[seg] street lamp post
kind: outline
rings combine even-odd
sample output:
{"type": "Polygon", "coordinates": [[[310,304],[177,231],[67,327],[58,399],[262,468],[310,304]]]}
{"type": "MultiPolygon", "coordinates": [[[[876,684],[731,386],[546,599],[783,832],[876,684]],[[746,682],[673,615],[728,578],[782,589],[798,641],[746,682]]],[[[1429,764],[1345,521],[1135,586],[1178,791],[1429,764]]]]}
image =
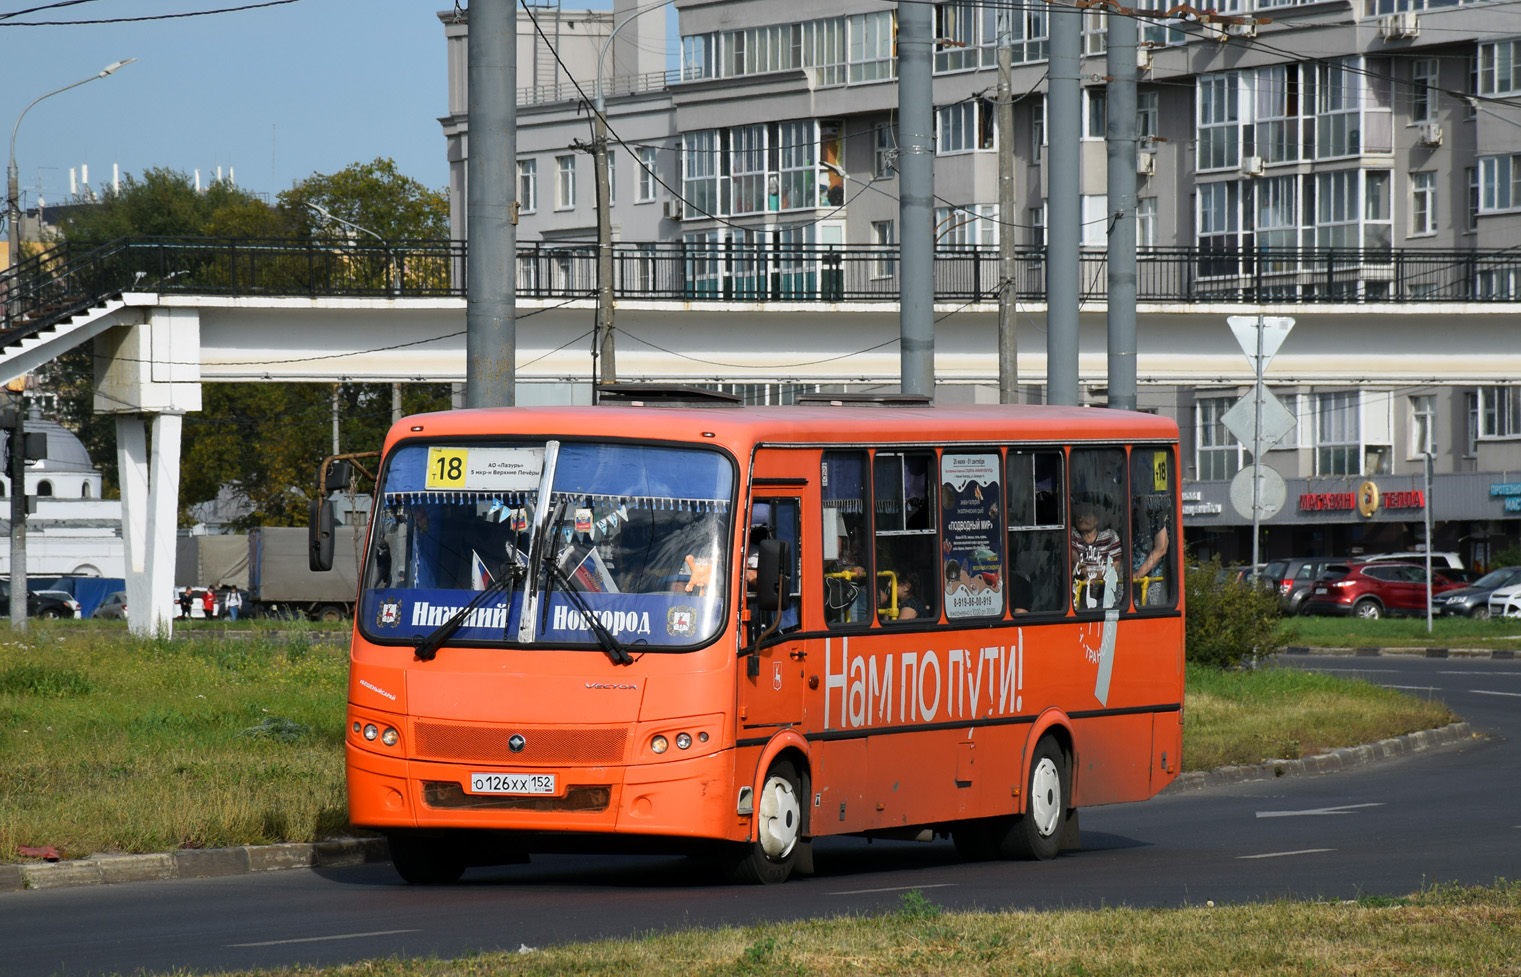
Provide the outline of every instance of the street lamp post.
{"type": "Polygon", "coordinates": [[[389,294],[400,292],[401,285],[394,266],[391,248],[387,239],[368,228],[333,214],[322,205],[308,201],[305,205],[325,222],[336,223],[352,230],[368,234],[380,242],[384,250],[386,267],[385,272],[386,286],[389,294]]]}
{"type": "MultiPolygon", "coordinates": [[[[16,155],[16,137],[22,120],[30,109],[45,99],[97,79],[108,76],[136,59],[130,58],[110,64],[96,74],[49,92],[35,99],[25,107],[17,118],[10,137],[7,177],[7,206],[9,261],[13,270],[18,264],[20,244],[20,216],[19,179],[16,155]]],[[[13,325],[19,310],[20,297],[13,280],[7,305],[8,325],[13,325]]]]}

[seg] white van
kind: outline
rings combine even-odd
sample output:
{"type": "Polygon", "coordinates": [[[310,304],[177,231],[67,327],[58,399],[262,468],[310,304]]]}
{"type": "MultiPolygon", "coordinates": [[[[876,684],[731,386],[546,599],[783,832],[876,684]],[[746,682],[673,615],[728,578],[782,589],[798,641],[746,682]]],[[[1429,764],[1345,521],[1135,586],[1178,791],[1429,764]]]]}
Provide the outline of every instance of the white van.
{"type": "MultiPolygon", "coordinates": [[[[1360,558],[1362,562],[1384,562],[1397,561],[1423,564],[1427,555],[1425,552],[1399,552],[1368,555],[1360,558]]],[[[1444,568],[1461,570],[1465,568],[1461,557],[1456,552],[1434,552],[1430,553],[1433,570],[1439,570],[1444,568]]]]}

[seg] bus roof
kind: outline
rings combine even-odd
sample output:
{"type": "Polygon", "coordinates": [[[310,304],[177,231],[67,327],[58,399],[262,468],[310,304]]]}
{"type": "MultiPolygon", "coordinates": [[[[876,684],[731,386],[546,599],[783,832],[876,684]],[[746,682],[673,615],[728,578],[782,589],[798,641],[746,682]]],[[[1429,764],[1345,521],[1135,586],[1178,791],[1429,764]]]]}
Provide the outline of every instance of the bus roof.
{"type": "Polygon", "coordinates": [[[1180,436],[1175,422],[1159,415],[1099,408],[1028,405],[686,407],[619,405],[613,406],[480,408],[432,413],[403,418],[392,429],[387,444],[402,437],[470,437],[524,435],[641,438],[726,444],[731,447],[761,443],[782,444],[949,443],[1175,440],[1180,436]]]}

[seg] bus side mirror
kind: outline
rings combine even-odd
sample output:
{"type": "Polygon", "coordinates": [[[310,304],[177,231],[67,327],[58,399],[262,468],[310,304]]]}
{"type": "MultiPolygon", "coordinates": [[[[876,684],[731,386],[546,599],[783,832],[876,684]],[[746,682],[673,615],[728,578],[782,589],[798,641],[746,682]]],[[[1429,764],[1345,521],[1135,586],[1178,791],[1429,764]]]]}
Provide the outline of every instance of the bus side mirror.
{"type": "Polygon", "coordinates": [[[309,569],[315,572],[328,571],[332,569],[334,550],[334,507],[330,501],[312,501],[309,510],[309,569]]]}
{"type": "Polygon", "coordinates": [[[791,564],[789,543],[783,540],[767,539],[759,542],[757,568],[756,595],[758,609],[763,611],[784,612],[790,608],[791,587],[787,575],[791,564]]]}
{"type": "Polygon", "coordinates": [[[327,469],[323,485],[323,494],[347,489],[352,481],[353,477],[353,464],[345,460],[336,460],[327,469]]]}

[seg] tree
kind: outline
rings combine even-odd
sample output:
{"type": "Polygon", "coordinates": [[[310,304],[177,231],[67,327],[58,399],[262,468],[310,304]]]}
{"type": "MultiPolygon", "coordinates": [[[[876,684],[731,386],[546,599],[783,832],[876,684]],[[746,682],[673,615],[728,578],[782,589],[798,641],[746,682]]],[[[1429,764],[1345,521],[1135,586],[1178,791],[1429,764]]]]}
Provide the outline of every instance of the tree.
{"type": "Polygon", "coordinates": [[[368,234],[328,222],[308,205],[319,205],[335,217],[374,233],[392,246],[408,240],[434,240],[448,238],[448,200],[444,193],[428,189],[420,183],[399,173],[393,160],[380,158],[368,163],[355,163],[332,175],[313,175],[278,195],[279,205],[298,235],[345,240],[368,234]]]}
{"type": "MultiPolygon", "coordinates": [[[[306,203],[317,203],[334,215],[382,235],[387,242],[448,237],[446,196],[400,174],[391,160],[379,159],[328,175],[314,175],[281,193],[275,207],[228,183],[218,182],[198,193],[190,176],[166,169],[149,169],[140,180],[128,175],[119,190],[107,192],[99,207],[77,208],[62,222],[63,237],[75,242],[103,242],[130,235],[241,238],[347,239],[351,232],[340,226],[323,226],[306,203]]],[[[302,524],[319,463],[331,450],[332,385],[315,383],[204,384],[202,409],[185,417],[181,458],[180,510],[182,522],[190,522],[190,508],[214,500],[228,487],[252,510],[237,526],[302,524]]],[[[60,421],[80,435],[113,495],[117,485],[115,425],[112,416],[94,413],[93,351],[86,346],[64,355],[43,370],[43,383],[59,396],[60,421]]],[[[378,450],[391,421],[391,389],[389,384],[345,384],[339,388],[342,451],[378,450]]],[[[403,387],[403,410],[409,413],[449,408],[448,384],[409,384],[403,387]]],[[[210,264],[185,280],[216,273],[210,264]]]]}

